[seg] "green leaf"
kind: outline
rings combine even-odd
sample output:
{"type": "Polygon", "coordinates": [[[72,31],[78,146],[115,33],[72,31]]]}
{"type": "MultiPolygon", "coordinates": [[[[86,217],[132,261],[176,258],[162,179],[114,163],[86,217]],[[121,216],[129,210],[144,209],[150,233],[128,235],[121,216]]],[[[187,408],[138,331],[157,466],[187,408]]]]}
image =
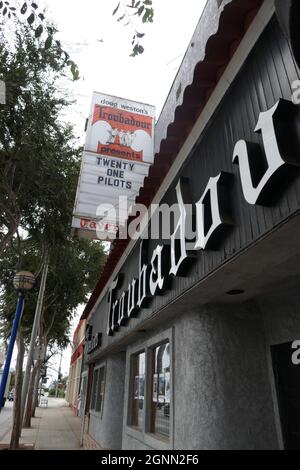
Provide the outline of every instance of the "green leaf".
{"type": "Polygon", "coordinates": [[[6,6],[3,10],[3,12],[2,12],[4,16],[5,16],[8,10],[7,11],[7,7],[6,6]]]}
{"type": "Polygon", "coordinates": [[[136,44],[133,49],[132,55],[131,53],[130,56],[133,57],[134,57],[138,55],[138,54],[142,54],[144,51],[144,50],[143,46],[142,46],[138,44],[136,44]]]}
{"type": "Polygon", "coordinates": [[[140,17],[143,12],[145,8],[143,5],[142,6],[138,8],[138,9],[137,13],[140,17]]]}
{"type": "Polygon", "coordinates": [[[38,38],[42,35],[43,31],[43,26],[41,25],[39,25],[36,30],[35,33],[35,37],[38,38]]]}
{"type": "Polygon", "coordinates": [[[24,2],[23,7],[22,5],[20,12],[21,10],[21,14],[25,14],[27,10],[28,7],[26,2],[25,4],[24,2]]]}
{"type": "Polygon", "coordinates": [[[113,17],[117,12],[120,6],[120,1],[117,6],[114,10],[112,14],[113,17]]]}
{"type": "Polygon", "coordinates": [[[136,36],[139,38],[141,38],[145,36],[145,33],[138,33],[137,31],[136,36]]]}
{"type": "Polygon", "coordinates": [[[71,72],[73,76],[73,80],[75,81],[79,79],[80,78],[79,71],[79,70],[76,64],[72,61],[70,61],[71,65],[71,72]]]}
{"type": "Polygon", "coordinates": [[[147,5],[152,5],[152,0],[144,0],[144,4],[147,5]]]}
{"type": "Polygon", "coordinates": [[[154,12],[152,8],[147,8],[142,19],[143,24],[144,23],[149,22],[153,22],[153,20],[154,12]]]}
{"type": "Polygon", "coordinates": [[[33,3],[31,4],[32,8],[37,9],[38,9],[38,5],[35,3],[33,3]]]}
{"type": "Polygon", "coordinates": [[[117,21],[119,22],[123,20],[125,16],[125,14],[124,14],[120,17],[119,17],[117,21]]]}
{"type": "Polygon", "coordinates": [[[0,9],[2,9],[3,5],[3,1],[0,1],[0,9]]]}
{"type": "Polygon", "coordinates": [[[45,43],[45,49],[47,49],[47,50],[51,48],[53,40],[52,36],[50,35],[49,35],[46,40],[45,43]]]}
{"type": "Polygon", "coordinates": [[[35,19],[35,15],[33,13],[27,18],[27,22],[30,24],[28,25],[32,25],[33,24],[35,19]]]}

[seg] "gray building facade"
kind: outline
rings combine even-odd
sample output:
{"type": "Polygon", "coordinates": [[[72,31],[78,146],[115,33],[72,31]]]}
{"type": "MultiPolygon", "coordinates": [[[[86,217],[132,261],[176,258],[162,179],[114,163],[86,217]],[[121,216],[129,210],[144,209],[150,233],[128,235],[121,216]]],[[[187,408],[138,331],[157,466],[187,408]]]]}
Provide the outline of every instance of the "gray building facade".
{"type": "MultiPolygon", "coordinates": [[[[199,22],[156,128],[156,156],[152,171],[138,202],[142,201],[154,180],[159,180],[150,200],[160,206],[177,204],[170,236],[144,237],[130,241],[120,250],[114,243],[106,268],[83,315],[88,324],[81,384],[82,402],[87,419],[89,435],[105,449],[207,450],[212,449],[279,449],[300,448],[300,366],[296,349],[300,346],[299,282],[300,266],[300,108],[294,94],[300,84],[300,71],[287,13],[295,4],[289,1],[283,14],[274,1],[210,0],[199,22]],[[196,227],[194,238],[187,239],[187,222],[196,227]],[[190,204],[192,217],[188,218],[182,203],[190,204]],[[165,174],[160,175],[162,162],[166,167],[165,174]]],[[[147,227],[156,226],[152,217],[147,227]]]]}

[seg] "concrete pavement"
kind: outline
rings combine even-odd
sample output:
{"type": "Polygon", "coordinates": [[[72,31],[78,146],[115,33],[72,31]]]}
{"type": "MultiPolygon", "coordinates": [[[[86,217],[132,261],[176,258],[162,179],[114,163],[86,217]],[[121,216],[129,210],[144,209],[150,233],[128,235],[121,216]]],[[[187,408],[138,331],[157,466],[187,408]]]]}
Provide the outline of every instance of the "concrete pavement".
{"type": "MultiPolygon", "coordinates": [[[[71,411],[64,399],[48,398],[48,407],[39,407],[36,411],[36,417],[32,419],[32,427],[29,429],[23,429],[20,444],[23,445],[33,446],[37,450],[80,450],[79,440],[80,442],[81,420],[71,411]]],[[[7,412],[7,419],[2,419],[5,426],[0,422],[0,445],[8,444],[10,440],[11,426],[9,423],[9,417],[7,412]]]]}
{"type": "Polygon", "coordinates": [[[6,435],[11,431],[12,426],[13,406],[13,402],[10,402],[6,401],[5,406],[1,409],[0,418],[0,443],[4,440],[6,435]]]}

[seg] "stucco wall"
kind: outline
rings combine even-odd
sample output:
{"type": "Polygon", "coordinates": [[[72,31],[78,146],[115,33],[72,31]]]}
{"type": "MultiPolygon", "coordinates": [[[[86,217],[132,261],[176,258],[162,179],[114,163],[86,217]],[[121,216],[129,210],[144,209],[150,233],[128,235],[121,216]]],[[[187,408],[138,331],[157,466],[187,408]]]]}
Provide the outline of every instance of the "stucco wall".
{"type": "Polygon", "coordinates": [[[299,306],[295,300],[293,304],[282,298],[228,305],[214,305],[188,312],[182,312],[172,322],[146,333],[141,332],[140,338],[128,347],[125,361],[125,352],[106,359],[107,370],[103,417],[91,417],[90,428],[90,435],[104,447],[114,449],[185,449],[277,449],[281,446],[280,426],[269,354],[270,345],[278,344],[300,338],[300,323],[299,306]],[[145,433],[132,430],[128,425],[129,382],[130,374],[130,357],[134,353],[166,337],[170,338],[172,354],[172,417],[171,434],[169,446],[145,433]]]}
{"type": "MultiPolygon", "coordinates": [[[[262,316],[253,304],[246,305],[210,307],[204,310],[191,312],[183,315],[173,323],[173,398],[174,402],[172,448],[177,449],[274,449],[278,448],[271,389],[269,378],[262,316]]],[[[127,412],[128,389],[126,385],[125,394],[123,444],[123,449],[136,449],[161,448],[161,442],[153,440],[150,446],[142,433],[132,433],[127,426],[127,412]]],[[[130,349],[144,345],[142,340],[130,349]]]]}
{"type": "Polygon", "coordinates": [[[102,417],[100,413],[96,413],[92,411],[90,417],[89,433],[94,440],[106,449],[120,449],[122,440],[123,407],[124,399],[125,358],[125,353],[119,353],[107,358],[107,360],[99,363],[102,366],[106,366],[105,390],[102,417]]]}
{"type": "Polygon", "coordinates": [[[211,307],[206,310],[181,319],[177,326],[175,336],[175,448],[189,449],[277,449],[277,443],[266,357],[262,317],[251,304],[227,307],[211,307]]]}

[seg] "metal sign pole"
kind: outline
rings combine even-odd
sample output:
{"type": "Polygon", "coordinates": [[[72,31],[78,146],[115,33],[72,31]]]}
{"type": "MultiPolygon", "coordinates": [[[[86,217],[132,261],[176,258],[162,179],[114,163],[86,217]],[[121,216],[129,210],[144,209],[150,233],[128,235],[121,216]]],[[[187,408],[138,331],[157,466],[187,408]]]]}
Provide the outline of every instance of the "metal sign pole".
{"type": "Polygon", "coordinates": [[[1,379],[0,390],[0,413],[4,403],[4,398],[7,381],[13,352],[15,342],[20,320],[22,316],[24,305],[24,295],[22,291],[19,294],[12,330],[10,338],[8,350],[5,363],[3,374],[1,379]]]}

